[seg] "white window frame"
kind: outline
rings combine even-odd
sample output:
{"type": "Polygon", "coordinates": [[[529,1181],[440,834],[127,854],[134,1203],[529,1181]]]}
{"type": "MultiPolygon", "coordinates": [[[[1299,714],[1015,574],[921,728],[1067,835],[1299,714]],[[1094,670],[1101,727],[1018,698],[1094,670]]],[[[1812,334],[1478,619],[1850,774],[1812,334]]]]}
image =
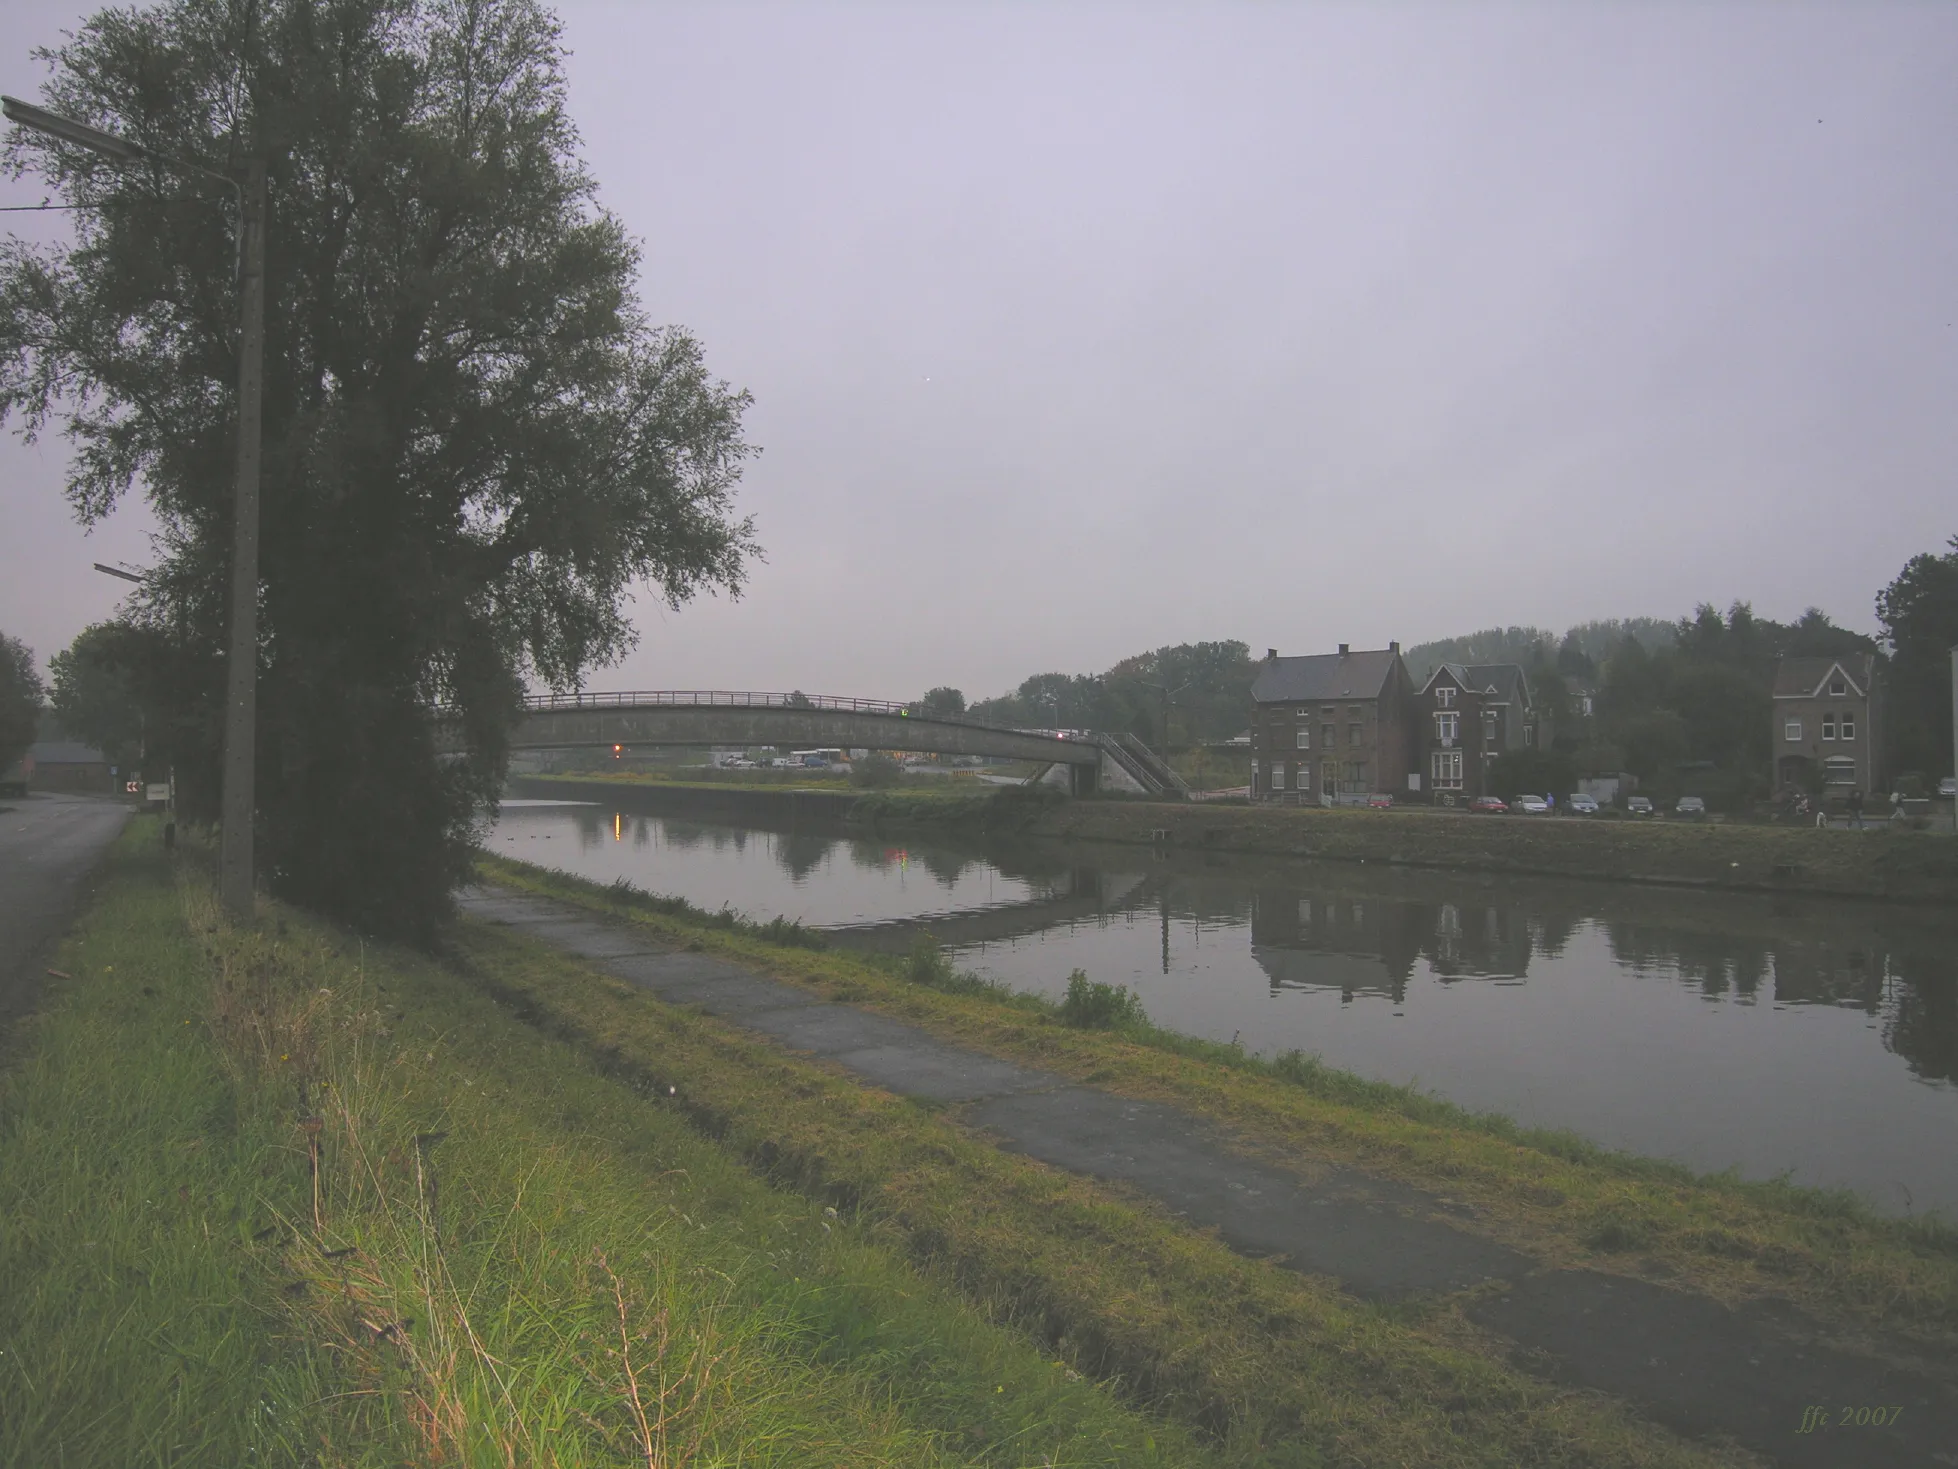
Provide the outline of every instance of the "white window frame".
{"type": "Polygon", "coordinates": [[[1831,680],[1829,687],[1829,696],[1834,697],[1844,697],[1846,693],[1846,683],[1842,677],[1838,676],[1831,680]]]}
{"type": "Polygon", "coordinates": [[[1833,714],[1825,714],[1822,718],[1821,739],[1826,742],[1834,742],[1837,737],[1837,728],[1836,719],[1833,714]]]}
{"type": "Polygon", "coordinates": [[[1312,789],[1311,783],[1312,767],[1309,762],[1295,762],[1293,787],[1297,792],[1309,794],[1312,789]]]}
{"type": "Polygon", "coordinates": [[[1286,787],[1284,765],[1282,761],[1274,761],[1270,773],[1270,789],[1274,792],[1283,791],[1286,787]]]}
{"type": "Polygon", "coordinates": [[[1846,712],[1839,719],[1839,739],[1843,741],[1853,741],[1856,737],[1856,718],[1854,713],[1846,712]]]}
{"type": "Polygon", "coordinates": [[[1446,747],[1455,745],[1460,740],[1460,713],[1453,711],[1435,713],[1436,738],[1446,747]]]}
{"type": "Polygon", "coordinates": [[[1831,786],[1855,786],[1857,779],[1856,762],[1854,757],[1838,756],[1824,759],[1824,783],[1831,786]]]}
{"type": "Polygon", "coordinates": [[[1784,725],[1784,737],[1787,742],[1798,743],[1803,739],[1803,722],[1799,719],[1787,719],[1784,725]]]}
{"type": "Polygon", "coordinates": [[[1302,726],[1297,730],[1296,743],[1296,748],[1300,750],[1311,750],[1311,735],[1309,727],[1302,726]]]}
{"type": "Polygon", "coordinates": [[[1453,686],[1440,686],[1435,691],[1436,704],[1441,708],[1453,708],[1457,691],[1453,686]]]}
{"type": "Polygon", "coordinates": [[[1431,752],[1430,772],[1431,788],[1437,790],[1460,790],[1464,784],[1464,765],[1463,752],[1459,747],[1431,752]]]}

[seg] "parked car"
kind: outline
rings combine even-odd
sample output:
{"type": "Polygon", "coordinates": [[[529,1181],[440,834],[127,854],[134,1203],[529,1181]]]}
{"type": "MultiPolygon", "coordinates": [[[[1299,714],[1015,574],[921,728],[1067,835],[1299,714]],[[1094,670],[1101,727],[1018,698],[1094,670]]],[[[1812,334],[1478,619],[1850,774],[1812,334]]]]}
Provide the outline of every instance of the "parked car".
{"type": "Polygon", "coordinates": [[[1643,796],[1634,795],[1627,798],[1626,807],[1627,813],[1636,816],[1650,816],[1656,813],[1652,800],[1643,796]]]}
{"type": "Polygon", "coordinates": [[[1591,796],[1579,793],[1568,796],[1566,800],[1566,810],[1573,814],[1594,815],[1600,811],[1599,803],[1591,796]]]}
{"type": "Polygon", "coordinates": [[[1394,803],[1391,793],[1374,793],[1369,795],[1366,803],[1369,809],[1390,809],[1394,803]]]}
{"type": "Polygon", "coordinates": [[[1548,814],[1551,808],[1549,804],[1543,797],[1525,793],[1514,798],[1510,805],[1511,809],[1522,814],[1548,814]]]}
{"type": "Polygon", "coordinates": [[[1690,795],[1683,795],[1676,801],[1675,814],[1679,816],[1703,816],[1707,813],[1703,798],[1690,795]]]}
{"type": "Polygon", "coordinates": [[[1500,798],[1489,794],[1475,798],[1470,804],[1470,812],[1485,813],[1506,813],[1510,807],[1500,798]]]}
{"type": "Polygon", "coordinates": [[[1939,782],[1938,791],[1939,796],[1949,798],[1958,797],[1958,777],[1947,776],[1939,782]]]}

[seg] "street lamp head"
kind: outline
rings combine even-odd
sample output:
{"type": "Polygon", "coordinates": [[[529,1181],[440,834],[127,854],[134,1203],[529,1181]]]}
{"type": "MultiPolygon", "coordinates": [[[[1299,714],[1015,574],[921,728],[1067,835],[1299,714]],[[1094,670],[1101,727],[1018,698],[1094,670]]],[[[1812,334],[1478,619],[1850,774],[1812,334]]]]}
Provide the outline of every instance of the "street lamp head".
{"type": "Polygon", "coordinates": [[[6,119],[16,124],[83,147],[121,162],[139,161],[149,155],[142,145],[69,118],[50,112],[10,96],[0,97],[0,107],[6,119]]]}

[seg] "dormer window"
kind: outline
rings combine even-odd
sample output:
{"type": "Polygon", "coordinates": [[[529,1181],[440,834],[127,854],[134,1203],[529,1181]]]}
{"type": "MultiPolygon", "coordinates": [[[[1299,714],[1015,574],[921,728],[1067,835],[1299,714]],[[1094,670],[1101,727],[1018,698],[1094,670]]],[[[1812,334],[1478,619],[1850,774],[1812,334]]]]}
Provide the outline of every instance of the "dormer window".
{"type": "Polygon", "coordinates": [[[1457,691],[1453,686],[1439,686],[1434,693],[1437,705],[1442,708],[1451,708],[1454,704],[1457,691]]]}
{"type": "Polygon", "coordinates": [[[1831,697],[1843,697],[1846,693],[1845,680],[1839,676],[1831,678],[1829,686],[1829,693],[1831,697]]]}

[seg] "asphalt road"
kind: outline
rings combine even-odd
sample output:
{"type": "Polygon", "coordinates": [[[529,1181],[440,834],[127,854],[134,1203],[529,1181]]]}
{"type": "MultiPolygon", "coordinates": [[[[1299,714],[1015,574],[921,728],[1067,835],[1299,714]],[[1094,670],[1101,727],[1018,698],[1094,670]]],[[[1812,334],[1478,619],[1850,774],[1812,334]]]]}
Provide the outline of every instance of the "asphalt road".
{"type": "Polygon", "coordinates": [[[32,1007],[44,977],[39,960],[40,952],[65,929],[83,896],[85,881],[130,816],[130,807],[118,800],[40,792],[25,798],[10,797],[0,801],[0,1034],[4,1034],[13,1019],[32,1007]]]}

